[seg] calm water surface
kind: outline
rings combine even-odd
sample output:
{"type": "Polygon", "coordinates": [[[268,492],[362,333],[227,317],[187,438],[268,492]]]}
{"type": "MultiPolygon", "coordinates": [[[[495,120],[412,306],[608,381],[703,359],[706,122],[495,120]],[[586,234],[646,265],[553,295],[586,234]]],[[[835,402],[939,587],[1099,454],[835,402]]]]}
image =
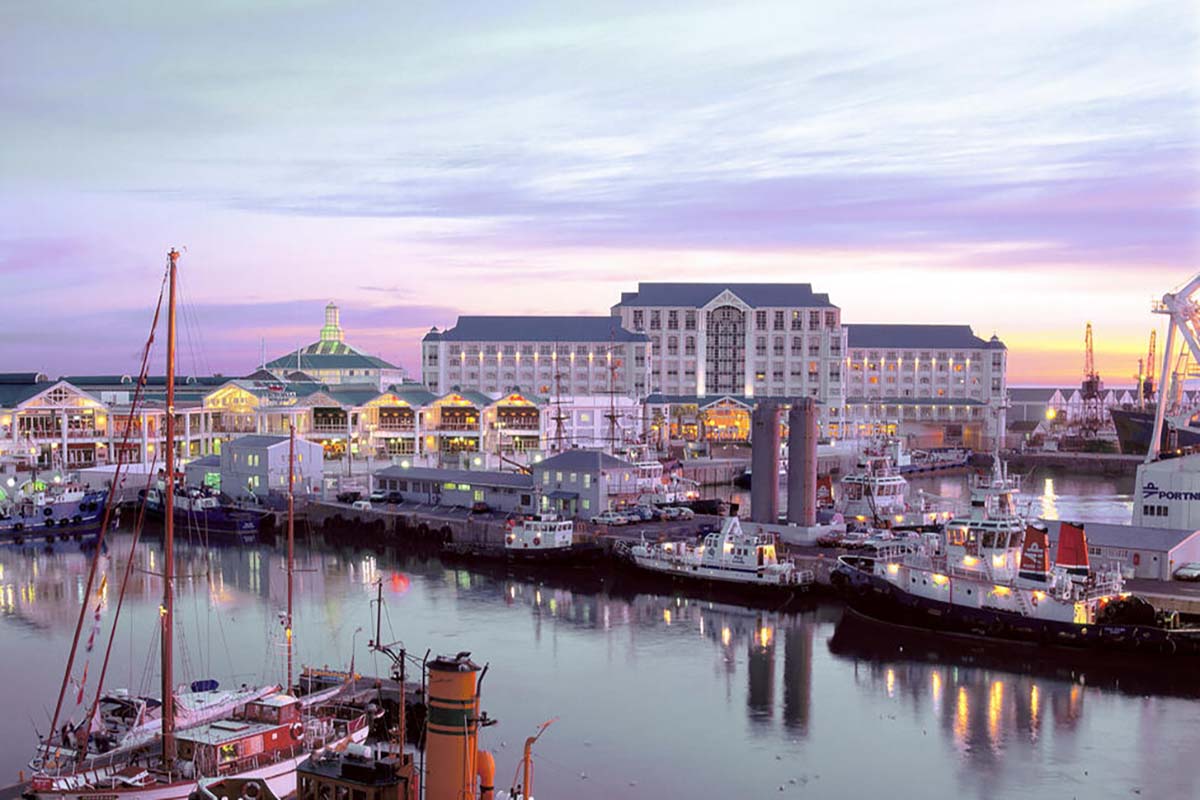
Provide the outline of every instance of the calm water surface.
{"type": "MultiPolygon", "coordinates": [[[[545,798],[677,797],[1100,798],[1191,798],[1200,796],[1200,783],[1190,760],[1200,740],[1200,704],[1190,697],[1139,688],[1136,694],[1082,680],[1068,668],[1017,671],[1009,662],[892,641],[884,635],[854,633],[836,604],[820,603],[801,613],[782,614],[647,592],[593,575],[563,584],[448,567],[435,560],[342,549],[308,541],[300,550],[296,642],[301,663],[345,666],[354,652],[359,668],[386,670],[367,651],[376,579],[386,588],[385,638],[402,639],[417,654],[468,651],[491,667],[484,685],[484,708],[501,722],[482,737],[497,754],[499,785],[509,785],[524,737],[545,719],[559,718],[537,747],[537,796],[545,798]]],[[[46,730],[86,578],[87,557],[70,549],[0,553],[0,639],[5,657],[0,666],[0,771],[14,780],[35,743],[34,729],[46,730]]],[[[282,678],[279,616],[284,602],[283,560],[277,547],[204,550],[186,545],[179,548],[178,662],[181,680],[215,676],[228,683],[282,678]]],[[[160,542],[141,545],[107,683],[152,692],[157,682],[155,623],[159,592],[160,542]]],[[[1127,514],[1128,485],[1059,478],[1038,501],[1047,515],[1127,514]]],[[[116,537],[105,568],[112,584],[103,618],[110,621],[130,539],[116,537]]],[[[937,479],[937,492],[948,495],[956,480],[937,479]]],[[[92,686],[99,666],[99,645],[90,664],[92,686]]]]}

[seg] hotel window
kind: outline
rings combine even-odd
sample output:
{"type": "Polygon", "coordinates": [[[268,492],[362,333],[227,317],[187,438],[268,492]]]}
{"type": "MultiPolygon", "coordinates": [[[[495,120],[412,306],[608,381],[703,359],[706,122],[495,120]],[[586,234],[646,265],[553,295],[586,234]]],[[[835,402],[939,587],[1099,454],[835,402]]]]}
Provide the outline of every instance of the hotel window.
{"type": "Polygon", "coordinates": [[[696,312],[691,310],[685,312],[685,330],[696,330],[696,312]]]}
{"type": "Polygon", "coordinates": [[[772,344],[773,355],[779,357],[784,356],[784,337],[775,337],[772,344]]]}
{"type": "Polygon", "coordinates": [[[837,312],[831,311],[827,311],[825,314],[825,327],[829,329],[833,329],[837,327],[837,312]]]}
{"type": "Polygon", "coordinates": [[[668,337],[667,342],[667,354],[671,356],[678,356],[678,337],[673,335],[668,337]]]}
{"type": "Polygon", "coordinates": [[[795,331],[798,330],[802,330],[802,321],[801,312],[797,310],[793,310],[791,313],[791,330],[795,331]]]}
{"type": "Polygon", "coordinates": [[[992,363],[993,369],[1000,369],[1002,365],[1002,355],[999,353],[994,353],[992,359],[992,363]]]}
{"type": "Polygon", "coordinates": [[[661,312],[658,310],[652,310],[650,318],[650,330],[657,330],[661,329],[661,312]]]}
{"type": "Polygon", "coordinates": [[[457,356],[461,355],[461,351],[462,349],[460,345],[451,345],[449,349],[449,353],[453,356],[457,356]]]}
{"type": "Polygon", "coordinates": [[[767,313],[765,310],[755,311],[755,329],[761,331],[767,329],[767,313]]]}
{"type": "Polygon", "coordinates": [[[694,336],[685,336],[685,347],[684,351],[685,355],[695,355],[696,351],[696,341],[694,336]]]}
{"type": "Polygon", "coordinates": [[[791,355],[795,356],[799,356],[803,354],[803,337],[799,336],[793,336],[791,340],[791,355]]]}
{"type": "Polygon", "coordinates": [[[840,371],[839,367],[835,365],[831,365],[829,372],[829,379],[834,382],[840,381],[840,371]]]}
{"type": "Polygon", "coordinates": [[[766,378],[765,372],[755,372],[755,380],[758,382],[765,382],[766,378]]]}
{"type": "Polygon", "coordinates": [[[821,323],[821,313],[818,311],[811,311],[809,314],[809,330],[819,330],[821,323]]]}
{"type": "Polygon", "coordinates": [[[772,380],[775,382],[783,382],[784,378],[784,373],[782,369],[777,369],[772,371],[772,380]]]}
{"type": "Polygon", "coordinates": [[[516,349],[515,345],[503,345],[503,354],[507,356],[515,355],[516,349]]]}
{"type": "Polygon", "coordinates": [[[773,329],[776,331],[781,331],[785,329],[784,324],[784,311],[778,310],[773,313],[773,329]]]}
{"type": "Polygon", "coordinates": [[[521,345],[521,353],[524,355],[532,355],[534,352],[534,347],[531,345],[521,345]]]}
{"type": "Polygon", "coordinates": [[[765,356],[767,344],[765,336],[756,337],[755,350],[755,356],[765,356]]]}
{"type": "Polygon", "coordinates": [[[670,330],[678,330],[679,328],[678,310],[668,310],[667,327],[670,330]]]}
{"type": "Polygon", "coordinates": [[[633,327],[635,331],[640,331],[644,330],[644,312],[641,310],[633,310],[633,327]]]}

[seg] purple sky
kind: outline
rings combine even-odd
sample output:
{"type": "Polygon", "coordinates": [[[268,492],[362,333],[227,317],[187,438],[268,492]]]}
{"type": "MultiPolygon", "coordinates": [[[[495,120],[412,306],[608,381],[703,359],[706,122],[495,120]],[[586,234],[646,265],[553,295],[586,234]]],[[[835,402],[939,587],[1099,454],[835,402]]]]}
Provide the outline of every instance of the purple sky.
{"type": "Polygon", "coordinates": [[[1200,14],[1191,2],[965,3],[954,2],[746,3],[579,3],[211,2],[187,7],[157,2],[43,2],[0,5],[0,368],[59,373],[133,370],[167,248],[186,245],[184,298],[193,316],[183,368],[237,374],[254,368],[264,338],[269,358],[315,338],[325,301],[337,299],[352,342],[413,369],[420,333],[460,313],[602,313],[639,280],[795,280],[828,292],[850,321],[965,322],[1010,344],[1014,381],[1075,380],[1082,366],[1083,324],[1094,321],[1101,370],[1111,384],[1128,380],[1154,323],[1147,304],[1196,270],[1200,225],[1200,14]]]}

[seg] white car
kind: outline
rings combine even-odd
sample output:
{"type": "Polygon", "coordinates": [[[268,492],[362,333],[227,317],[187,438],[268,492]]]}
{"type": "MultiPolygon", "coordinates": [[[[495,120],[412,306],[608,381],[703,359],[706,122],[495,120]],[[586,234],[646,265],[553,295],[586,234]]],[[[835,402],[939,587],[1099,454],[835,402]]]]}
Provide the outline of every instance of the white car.
{"type": "Polygon", "coordinates": [[[612,511],[607,511],[595,516],[590,519],[592,524],[601,525],[620,526],[628,524],[629,521],[627,517],[612,511]]]}
{"type": "Polygon", "coordinates": [[[1188,581],[1200,581],[1200,562],[1191,562],[1185,564],[1176,570],[1173,576],[1175,580],[1188,581]]]}
{"type": "Polygon", "coordinates": [[[372,510],[372,503],[368,500],[359,500],[352,503],[352,508],[356,510],[372,510]]]}

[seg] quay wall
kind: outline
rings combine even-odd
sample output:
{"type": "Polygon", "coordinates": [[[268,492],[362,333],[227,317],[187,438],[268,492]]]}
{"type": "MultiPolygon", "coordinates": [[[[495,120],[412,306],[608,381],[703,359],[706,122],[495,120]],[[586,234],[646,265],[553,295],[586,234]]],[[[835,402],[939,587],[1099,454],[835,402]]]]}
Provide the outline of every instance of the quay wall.
{"type": "Polygon", "coordinates": [[[1059,469],[1076,474],[1115,476],[1134,475],[1138,466],[1144,460],[1143,456],[1122,454],[1059,452],[1029,452],[1013,451],[1004,455],[1011,470],[1027,471],[1036,468],[1059,469]]]}

